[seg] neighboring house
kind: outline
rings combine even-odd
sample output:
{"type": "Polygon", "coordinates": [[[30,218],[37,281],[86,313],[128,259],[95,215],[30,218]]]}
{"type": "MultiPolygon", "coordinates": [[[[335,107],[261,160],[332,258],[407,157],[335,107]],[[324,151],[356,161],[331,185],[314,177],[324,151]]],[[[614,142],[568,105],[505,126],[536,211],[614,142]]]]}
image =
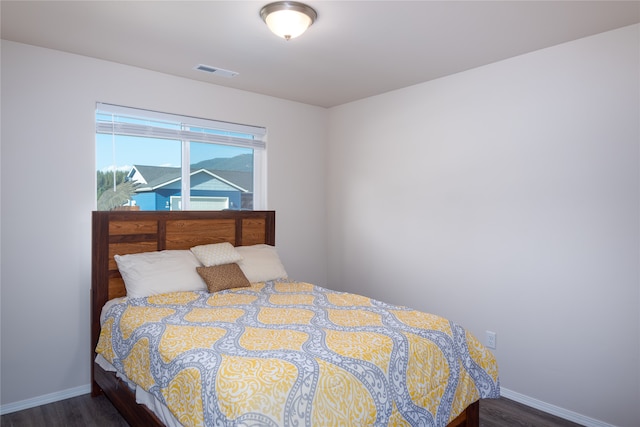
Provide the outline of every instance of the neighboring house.
{"type": "MultiPolygon", "coordinates": [[[[203,168],[193,168],[190,173],[191,203],[191,210],[253,209],[253,179],[252,172],[244,171],[214,170],[203,168]]],[[[143,210],[180,210],[182,201],[181,194],[181,169],[177,167],[169,167],[134,165],[126,178],[139,184],[132,198],[133,202],[143,210]]]]}

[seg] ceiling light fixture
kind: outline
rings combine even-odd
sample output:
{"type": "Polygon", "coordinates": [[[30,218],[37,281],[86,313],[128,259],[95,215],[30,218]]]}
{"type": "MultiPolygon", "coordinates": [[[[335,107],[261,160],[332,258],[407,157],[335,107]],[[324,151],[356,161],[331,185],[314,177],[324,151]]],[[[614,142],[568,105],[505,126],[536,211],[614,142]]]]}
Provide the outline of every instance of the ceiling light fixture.
{"type": "Polygon", "coordinates": [[[278,1],[265,6],[260,10],[260,15],[266,24],[272,32],[288,41],[302,34],[313,24],[317,17],[316,11],[305,4],[293,1],[278,1]]]}

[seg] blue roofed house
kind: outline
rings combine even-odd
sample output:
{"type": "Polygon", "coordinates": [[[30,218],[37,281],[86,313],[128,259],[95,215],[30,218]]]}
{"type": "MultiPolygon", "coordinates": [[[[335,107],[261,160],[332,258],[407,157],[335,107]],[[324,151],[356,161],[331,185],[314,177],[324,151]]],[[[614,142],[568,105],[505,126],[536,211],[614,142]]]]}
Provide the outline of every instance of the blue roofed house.
{"type": "MultiPolygon", "coordinates": [[[[192,168],[190,175],[191,205],[191,210],[253,209],[253,175],[251,171],[218,170],[203,168],[192,168]]],[[[180,168],[142,165],[134,165],[126,179],[138,183],[131,201],[142,210],[180,210],[182,205],[180,168]]]]}

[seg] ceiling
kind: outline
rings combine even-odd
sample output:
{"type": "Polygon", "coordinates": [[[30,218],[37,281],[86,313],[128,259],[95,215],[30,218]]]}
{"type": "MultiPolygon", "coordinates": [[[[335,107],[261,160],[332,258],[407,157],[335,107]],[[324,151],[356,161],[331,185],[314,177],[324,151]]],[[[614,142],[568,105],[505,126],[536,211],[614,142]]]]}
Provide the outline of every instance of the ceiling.
{"type": "Polygon", "coordinates": [[[0,5],[2,39],[55,49],[130,65],[182,77],[324,107],[330,107],[434,79],[561,43],[640,22],[640,1],[307,1],[318,13],[318,20],[305,34],[288,42],[270,33],[258,13],[268,1],[2,1],[0,5]],[[194,70],[199,63],[240,73],[236,77],[228,78],[194,70]]]}

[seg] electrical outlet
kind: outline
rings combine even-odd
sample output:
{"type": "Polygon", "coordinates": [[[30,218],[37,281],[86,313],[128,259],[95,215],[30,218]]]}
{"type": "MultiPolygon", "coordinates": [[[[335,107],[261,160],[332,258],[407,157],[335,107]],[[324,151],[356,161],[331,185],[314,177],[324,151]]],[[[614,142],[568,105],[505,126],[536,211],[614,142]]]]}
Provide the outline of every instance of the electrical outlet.
{"type": "Polygon", "coordinates": [[[497,334],[495,332],[486,330],[486,346],[491,349],[496,349],[497,334]]]}

